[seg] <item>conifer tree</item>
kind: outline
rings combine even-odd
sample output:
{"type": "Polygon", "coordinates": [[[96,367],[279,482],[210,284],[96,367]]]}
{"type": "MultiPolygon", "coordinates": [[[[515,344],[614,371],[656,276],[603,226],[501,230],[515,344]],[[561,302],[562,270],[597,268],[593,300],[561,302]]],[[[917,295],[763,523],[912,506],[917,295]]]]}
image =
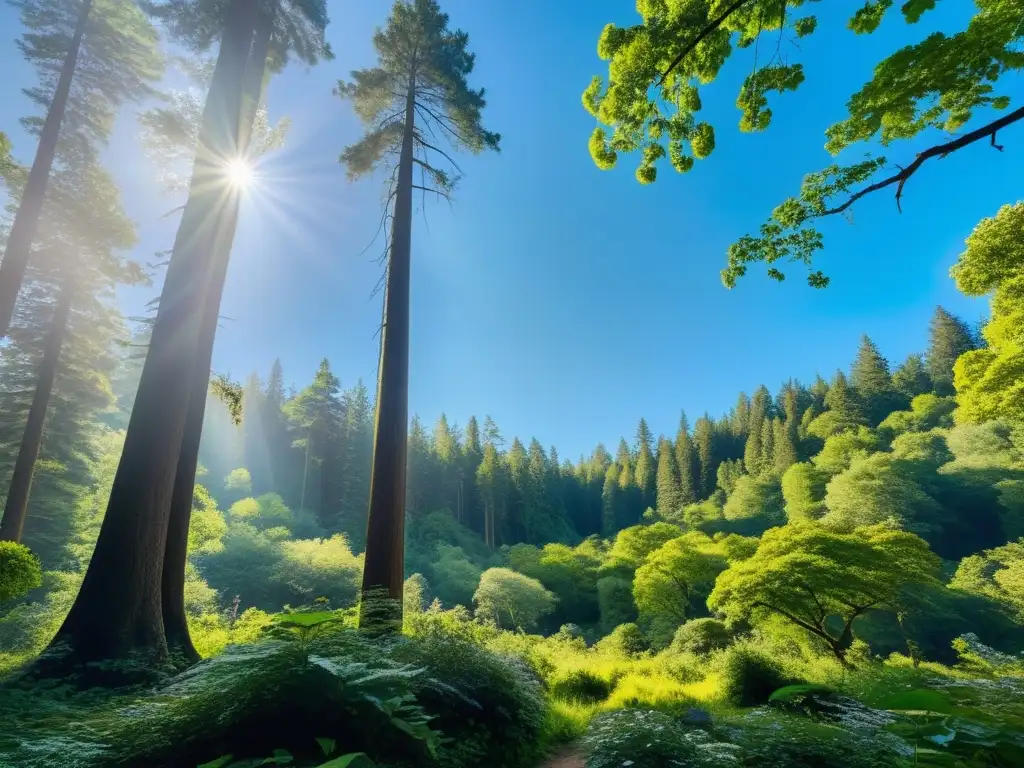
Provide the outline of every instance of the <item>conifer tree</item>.
{"type": "Polygon", "coordinates": [[[759,474],[766,474],[772,471],[774,467],[775,455],[775,437],[777,431],[775,425],[777,419],[773,418],[767,418],[762,422],[761,433],[761,455],[758,464],[759,470],[759,474]]]}
{"type": "Polygon", "coordinates": [[[370,463],[372,455],[372,408],[367,389],[361,379],[354,387],[342,396],[342,409],[345,415],[342,470],[342,500],[343,528],[355,550],[361,548],[364,541],[370,477],[370,463]]]}
{"type": "Polygon", "coordinates": [[[697,495],[694,468],[695,459],[686,414],[682,411],[675,442],[676,463],[680,479],[679,502],[682,507],[697,502],[697,495]]]}
{"type": "Polygon", "coordinates": [[[830,385],[825,400],[827,412],[834,422],[834,431],[841,431],[866,424],[863,405],[856,390],[850,386],[846,376],[842,371],[837,371],[830,385]]]}
{"type": "Polygon", "coordinates": [[[765,420],[770,418],[770,412],[771,396],[766,386],[762,385],[755,392],[751,400],[750,412],[748,422],[748,436],[744,448],[743,461],[748,473],[756,475],[764,470],[763,461],[763,427],[765,420]]]}
{"type": "Polygon", "coordinates": [[[493,549],[497,547],[504,539],[499,530],[505,518],[506,481],[501,460],[495,443],[489,440],[483,446],[482,459],[476,474],[476,481],[483,507],[483,537],[486,544],[493,549]]]}
{"type": "Polygon", "coordinates": [[[704,499],[709,497],[715,489],[717,465],[715,458],[713,439],[714,424],[707,413],[695,422],[693,439],[698,468],[697,479],[697,486],[699,498],[704,499]]]}
{"type": "Polygon", "coordinates": [[[874,426],[881,422],[890,412],[907,406],[908,402],[895,391],[889,369],[888,361],[883,357],[874,343],[868,336],[864,334],[856,357],[851,368],[850,383],[855,388],[864,408],[869,425],[874,426]]]}
{"type": "Polygon", "coordinates": [[[655,504],[655,493],[657,468],[652,451],[653,436],[645,420],[641,418],[637,429],[636,444],[635,482],[639,490],[640,513],[655,504]]]}
{"type": "Polygon", "coordinates": [[[793,464],[797,463],[798,459],[797,442],[794,430],[790,428],[791,420],[784,421],[777,416],[773,421],[773,440],[774,444],[773,473],[780,477],[793,464]]]}
{"type": "MultiPolygon", "coordinates": [[[[450,156],[435,144],[441,140],[474,153],[498,149],[500,135],[484,130],[481,120],[485,92],[471,89],[466,81],[474,66],[474,56],[467,51],[468,34],[448,29],[448,19],[434,0],[397,0],[384,28],[377,31],[372,39],[379,58],[377,68],[353,71],[350,82],[340,82],[335,93],[351,102],[368,130],[361,140],[345,149],[341,157],[351,179],[373,172],[387,158],[398,152],[397,178],[388,202],[394,199],[386,281],[385,319],[382,334],[373,465],[363,581],[364,594],[385,588],[400,615],[404,577],[404,526],[409,347],[409,283],[413,190],[427,190],[427,183],[415,184],[414,173],[417,167],[439,193],[447,196],[453,184],[451,175],[436,164],[450,156]]],[[[400,616],[381,618],[381,629],[401,627],[400,616]]],[[[369,620],[364,611],[361,624],[369,620]]]]}
{"type": "Polygon", "coordinates": [[[678,517],[683,506],[680,497],[680,483],[675,451],[671,441],[662,436],[659,441],[657,458],[656,499],[656,509],[660,518],[664,520],[672,520],[678,517]]]}
{"type": "Polygon", "coordinates": [[[962,319],[950,313],[942,307],[938,305],[931,320],[929,345],[926,357],[926,368],[937,394],[947,396],[954,394],[953,379],[953,366],[961,355],[976,348],[977,344],[970,328],[962,319]]]}
{"type": "Polygon", "coordinates": [[[27,31],[18,44],[24,57],[45,75],[44,84],[26,91],[32,100],[47,111],[44,119],[32,117],[25,123],[39,139],[35,159],[24,180],[20,202],[12,221],[0,270],[0,338],[7,335],[37,233],[54,164],[60,165],[60,143],[87,163],[96,163],[100,146],[108,139],[114,114],[125,101],[139,101],[151,93],[150,83],[160,77],[163,65],[156,49],[156,32],[129,0],[14,0],[10,4],[18,8],[27,31]],[[60,72],[52,86],[51,72],[60,72]]]}
{"type": "MultiPolygon", "coordinates": [[[[162,615],[161,583],[173,492],[176,485],[183,437],[202,352],[201,336],[214,267],[228,256],[234,223],[231,200],[236,193],[226,181],[224,158],[237,158],[246,70],[252,48],[257,14],[263,5],[234,0],[216,8],[193,0],[168,0],[144,4],[179,38],[198,51],[209,47],[219,36],[221,45],[207,100],[189,194],[170,259],[124,447],[95,550],[80,591],[52,646],[66,651],[49,669],[58,674],[79,663],[122,657],[140,651],[157,663],[168,655],[162,615]]],[[[303,3],[301,9],[283,4],[274,30],[275,50],[282,59],[292,50],[309,63],[329,53],[322,36],[326,18],[322,1],[303,3]]]]}
{"type": "Polygon", "coordinates": [[[932,391],[933,385],[921,354],[912,354],[893,372],[892,379],[893,388],[910,401],[917,396],[932,391]]]}
{"type": "Polygon", "coordinates": [[[619,528],[618,521],[618,511],[619,503],[618,498],[621,493],[619,479],[621,471],[614,461],[607,468],[603,484],[601,496],[601,532],[604,537],[612,537],[619,528]]]}

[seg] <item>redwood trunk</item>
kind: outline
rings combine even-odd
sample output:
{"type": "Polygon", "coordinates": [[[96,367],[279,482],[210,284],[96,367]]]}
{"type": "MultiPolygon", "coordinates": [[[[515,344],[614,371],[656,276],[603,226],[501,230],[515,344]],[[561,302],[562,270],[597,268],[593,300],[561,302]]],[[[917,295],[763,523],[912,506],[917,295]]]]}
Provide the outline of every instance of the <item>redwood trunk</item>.
{"type": "Polygon", "coordinates": [[[0,268],[0,339],[7,336],[18,294],[22,285],[41,214],[72,82],[93,0],[83,0],[69,49],[61,70],[56,89],[41,131],[36,153],[8,239],[5,253],[0,268]]]}
{"type": "Polygon", "coordinates": [[[20,542],[26,517],[34,470],[40,449],[45,418],[55,379],[62,344],[68,321],[74,288],[68,279],[61,287],[55,313],[45,343],[34,395],[16,461],[0,527],[0,540],[20,542]]]}
{"type": "MultiPolygon", "coordinates": [[[[200,657],[190,638],[184,599],[184,587],[188,537],[200,445],[212,364],[212,356],[231,247],[237,223],[239,202],[236,194],[229,202],[225,214],[228,221],[223,241],[216,244],[213,253],[213,271],[203,310],[200,345],[196,360],[186,419],[171,502],[161,584],[163,623],[169,652],[185,663],[197,662],[200,657]]],[[[245,75],[244,113],[241,118],[239,147],[246,147],[260,99],[273,20],[273,11],[261,15],[245,75]]]]}
{"type": "Polygon", "coordinates": [[[138,655],[147,663],[162,663],[168,656],[161,607],[161,583],[171,501],[194,374],[205,296],[211,273],[209,256],[230,226],[223,213],[229,194],[219,159],[234,154],[246,63],[251,49],[255,21],[253,4],[244,0],[233,0],[227,11],[225,29],[203,117],[203,124],[187,203],[178,230],[124,446],[97,544],[78,596],[41,666],[42,674],[63,675],[83,663],[138,655]]]}
{"type": "Polygon", "coordinates": [[[399,166],[385,298],[385,317],[382,335],[366,544],[363,575],[360,627],[375,632],[397,632],[401,629],[404,574],[404,526],[407,462],[410,281],[415,74],[410,77],[406,108],[404,134],[399,166]],[[386,592],[388,600],[380,603],[377,599],[386,592]]]}

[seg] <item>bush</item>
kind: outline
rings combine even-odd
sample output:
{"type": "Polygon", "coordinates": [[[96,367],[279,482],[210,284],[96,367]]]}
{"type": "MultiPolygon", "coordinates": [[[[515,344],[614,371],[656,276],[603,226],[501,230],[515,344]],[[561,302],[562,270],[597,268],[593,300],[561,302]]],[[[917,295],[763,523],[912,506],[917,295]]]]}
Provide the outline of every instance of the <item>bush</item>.
{"type": "Polygon", "coordinates": [[[596,646],[599,650],[625,656],[635,656],[645,651],[647,647],[642,631],[635,623],[620,624],[607,636],[599,641],[596,646]]]}
{"type": "Polygon", "coordinates": [[[615,576],[607,576],[598,580],[597,587],[601,626],[606,633],[611,631],[617,626],[621,624],[635,621],[637,614],[633,599],[632,586],[632,579],[615,576]]]}
{"type": "Polygon", "coordinates": [[[714,668],[721,678],[722,689],[728,702],[738,706],[756,706],[766,703],[774,691],[785,686],[803,682],[787,674],[781,665],[773,658],[761,651],[749,645],[735,645],[721,652],[714,662],[714,668]]]}
{"type": "Polygon", "coordinates": [[[735,745],[713,742],[703,730],[687,730],[666,714],[648,710],[627,709],[597,715],[582,742],[587,754],[587,768],[619,768],[626,765],[635,768],[664,768],[668,766],[721,766],[738,765],[735,754],[738,750],[735,745]]]}
{"type": "Polygon", "coordinates": [[[553,697],[565,700],[587,703],[596,703],[606,700],[611,693],[613,688],[611,683],[595,674],[584,669],[576,669],[554,679],[550,686],[550,691],[553,697]]]}
{"type": "Polygon", "coordinates": [[[24,596],[31,590],[40,586],[42,582],[42,575],[40,561],[27,547],[18,543],[9,541],[0,541],[0,603],[24,596]]]}
{"type": "Polygon", "coordinates": [[[712,618],[701,618],[689,621],[676,630],[671,647],[674,652],[681,653],[693,653],[699,655],[705,655],[728,646],[732,638],[732,634],[723,622],[712,618]]]}
{"type": "Polygon", "coordinates": [[[417,701],[437,719],[430,722],[449,739],[441,748],[438,764],[453,768],[499,765],[514,768],[532,765],[539,757],[541,736],[547,719],[547,706],[538,677],[526,664],[518,659],[491,652],[442,621],[424,622],[418,625],[419,634],[399,642],[391,654],[393,659],[428,669],[432,680],[444,681],[444,685],[424,685],[417,692],[417,701]]]}

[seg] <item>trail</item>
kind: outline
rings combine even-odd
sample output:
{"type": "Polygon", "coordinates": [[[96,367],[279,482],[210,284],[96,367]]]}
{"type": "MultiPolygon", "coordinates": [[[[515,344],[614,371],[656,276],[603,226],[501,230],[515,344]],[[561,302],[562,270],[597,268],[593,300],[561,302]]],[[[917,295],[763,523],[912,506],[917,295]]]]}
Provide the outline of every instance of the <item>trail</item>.
{"type": "Polygon", "coordinates": [[[544,763],[539,768],[585,768],[585,764],[582,752],[578,746],[572,745],[567,745],[561,749],[544,763]]]}

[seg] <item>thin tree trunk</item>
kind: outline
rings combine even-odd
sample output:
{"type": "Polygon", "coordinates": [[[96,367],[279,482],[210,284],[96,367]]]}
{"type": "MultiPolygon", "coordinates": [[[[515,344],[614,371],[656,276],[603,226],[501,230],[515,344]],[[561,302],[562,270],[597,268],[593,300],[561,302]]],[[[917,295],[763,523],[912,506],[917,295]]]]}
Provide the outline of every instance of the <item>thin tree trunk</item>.
{"type": "Polygon", "coordinates": [[[373,632],[396,632],[401,630],[404,575],[404,530],[408,435],[409,331],[414,108],[415,104],[415,76],[412,72],[406,102],[404,134],[399,166],[385,298],[385,319],[382,335],[371,482],[362,588],[360,627],[373,632]],[[388,600],[381,602],[377,600],[386,591],[388,600]]]}
{"type": "Polygon", "coordinates": [[[245,0],[233,0],[227,10],[225,29],[203,117],[203,124],[187,203],[178,230],[124,446],[95,550],[76,601],[38,668],[41,675],[61,676],[83,663],[140,655],[145,663],[162,663],[168,655],[161,606],[161,584],[170,508],[193,379],[206,291],[212,273],[209,256],[230,225],[223,211],[232,194],[224,179],[223,158],[234,155],[246,63],[253,39],[255,5],[245,0]]]}
{"type": "Polygon", "coordinates": [[[45,343],[33,400],[30,408],[12,477],[2,520],[0,524],[0,540],[20,542],[26,517],[34,470],[40,449],[45,418],[56,375],[62,345],[68,321],[74,290],[72,280],[65,280],[61,287],[55,312],[45,343]]]}
{"type": "MultiPolygon", "coordinates": [[[[229,208],[225,212],[228,221],[223,241],[217,244],[213,253],[213,271],[204,306],[199,350],[194,367],[192,386],[171,502],[161,584],[163,624],[169,651],[185,664],[197,662],[200,657],[191,640],[187,624],[184,596],[184,587],[188,537],[201,438],[212,365],[212,356],[231,247],[237,225],[239,200],[236,194],[228,203],[229,208]]],[[[238,146],[247,148],[261,93],[273,20],[273,7],[270,13],[261,14],[245,74],[245,91],[238,146]]]]}
{"type": "Polygon", "coordinates": [[[0,268],[0,339],[7,336],[18,294],[22,285],[43,206],[50,174],[55,157],[60,132],[75,71],[93,0],[83,0],[69,49],[62,67],[55,92],[42,128],[36,153],[8,239],[5,253],[0,268]]]}

